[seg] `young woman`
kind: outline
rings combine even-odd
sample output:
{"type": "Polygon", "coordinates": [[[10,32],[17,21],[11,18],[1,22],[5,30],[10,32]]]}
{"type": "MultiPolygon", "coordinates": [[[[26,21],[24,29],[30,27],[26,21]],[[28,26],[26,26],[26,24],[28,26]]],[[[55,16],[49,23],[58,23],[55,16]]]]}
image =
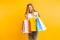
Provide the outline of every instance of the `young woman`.
{"type": "MultiPolygon", "coordinates": [[[[29,19],[35,17],[35,18],[40,17],[37,11],[36,12],[32,4],[31,3],[27,5],[25,16],[29,19]]],[[[32,33],[28,33],[29,40],[33,40],[31,39],[36,40],[37,40],[37,31],[32,31],[32,33]]]]}

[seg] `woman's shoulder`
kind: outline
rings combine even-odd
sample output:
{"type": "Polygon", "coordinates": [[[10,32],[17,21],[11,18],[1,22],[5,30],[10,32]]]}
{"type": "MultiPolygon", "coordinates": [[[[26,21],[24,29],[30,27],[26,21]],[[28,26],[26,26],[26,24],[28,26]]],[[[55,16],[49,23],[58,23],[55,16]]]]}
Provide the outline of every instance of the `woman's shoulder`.
{"type": "Polygon", "coordinates": [[[26,16],[33,15],[31,13],[27,13],[26,16]]]}
{"type": "Polygon", "coordinates": [[[35,11],[34,14],[35,15],[40,17],[39,12],[37,11],[35,11]]]}

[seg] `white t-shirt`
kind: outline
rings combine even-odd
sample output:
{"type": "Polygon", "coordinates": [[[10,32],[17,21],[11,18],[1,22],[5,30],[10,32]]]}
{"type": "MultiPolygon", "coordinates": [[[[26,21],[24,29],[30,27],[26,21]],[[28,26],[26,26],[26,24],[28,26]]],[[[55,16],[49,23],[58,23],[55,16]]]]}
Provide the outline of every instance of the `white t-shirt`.
{"type": "Polygon", "coordinates": [[[34,12],[34,14],[33,15],[31,13],[26,14],[26,17],[29,19],[29,18],[32,18],[33,17],[37,18],[38,17],[38,12],[34,12]],[[33,16],[34,15],[34,16],[33,16]]]}

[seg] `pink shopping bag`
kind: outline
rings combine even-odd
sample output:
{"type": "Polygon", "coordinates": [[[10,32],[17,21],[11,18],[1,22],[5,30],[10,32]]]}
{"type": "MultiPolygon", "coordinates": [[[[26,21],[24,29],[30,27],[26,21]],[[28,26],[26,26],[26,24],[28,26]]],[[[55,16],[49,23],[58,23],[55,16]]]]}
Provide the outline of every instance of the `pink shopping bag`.
{"type": "Polygon", "coordinates": [[[23,21],[22,28],[22,32],[25,33],[30,33],[31,32],[30,29],[29,21],[30,20],[26,19],[23,21]]]}

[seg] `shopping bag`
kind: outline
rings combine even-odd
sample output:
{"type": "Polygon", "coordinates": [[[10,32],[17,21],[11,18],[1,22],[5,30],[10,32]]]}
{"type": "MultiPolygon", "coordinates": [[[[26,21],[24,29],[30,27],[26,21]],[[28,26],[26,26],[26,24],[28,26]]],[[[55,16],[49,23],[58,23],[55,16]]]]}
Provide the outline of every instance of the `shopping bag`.
{"type": "Polygon", "coordinates": [[[46,30],[46,26],[43,24],[42,20],[38,17],[36,20],[37,25],[37,29],[38,31],[42,31],[46,30]]]}
{"type": "Polygon", "coordinates": [[[30,23],[31,31],[36,31],[36,18],[31,18],[29,19],[30,23]]]}
{"type": "Polygon", "coordinates": [[[30,33],[29,21],[30,20],[26,19],[23,21],[22,28],[22,32],[25,33],[30,33]]]}
{"type": "Polygon", "coordinates": [[[42,29],[41,24],[39,18],[37,18],[36,21],[37,31],[41,31],[42,29]]]}

